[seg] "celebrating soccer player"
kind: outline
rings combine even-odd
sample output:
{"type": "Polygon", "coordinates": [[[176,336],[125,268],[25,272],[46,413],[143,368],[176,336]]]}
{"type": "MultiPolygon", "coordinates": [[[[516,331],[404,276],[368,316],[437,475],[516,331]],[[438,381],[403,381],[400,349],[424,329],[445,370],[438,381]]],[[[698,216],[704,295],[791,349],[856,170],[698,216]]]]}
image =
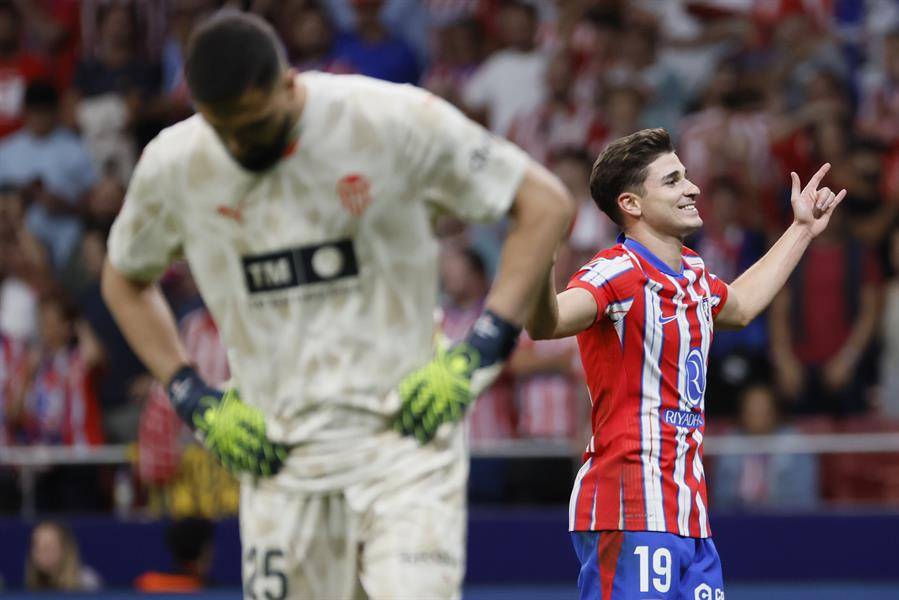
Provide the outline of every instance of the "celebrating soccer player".
{"type": "Polygon", "coordinates": [[[256,17],[226,10],[199,26],[186,50],[186,78],[199,114],[168,128],[146,147],[131,181],[124,207],[111,231],[103,294],[133,348],[167,388],[176,410],[214,455],[242,479],[240,510],[245,595],[249,598],[352,598],[360,588],[372,599],[459,598],[464,561],[466,455],[459,421],[478,391],[490,382],[509,355],[575,208],[560,182],[509,143],[497,139],[442,100],[420,90],[361,77],[291,72],[272,28],[256,17]],[[478,323],[463,341],[434,353],[434,310],[437,298],[437,244],[430,228],[434,214],[447,211],[472,221],[512,215],[497,278],[478,323]],[[154,282],[176,256],[185,256],[228,350],[232,381],[224,392],[208,386],[189,363],[167,305],[154,282]]]}
{"type": "Polygon", "coordinates": [[[684,239],[703,225],[695,205],[700,189],[689,180],[665,129],[650,129],[615,140],[597,159],[589,181],[595,203],[623,230],[617,245],[601,251],[572,277],[567,290],[556,296],[549,278],[526,328],[534,339],[577,336],[592,402],[592,435],[573,487],[568,524],[581,566],[578,582],[581,600],[681,599],[723,600],[724,595],[720,561],[711,538],[707,512],[708,502],[702,459],[706,367],[714,326],[744,327],[767,306],[786,281],[811,240],[825,229],[832,213],[847,193],[818,187],[831,165],[824,164],[803,189],[795,172],[792,176],[793,223],[765,256],[728,286],[706,270],[702,258],[682,244],[684,239]]]}

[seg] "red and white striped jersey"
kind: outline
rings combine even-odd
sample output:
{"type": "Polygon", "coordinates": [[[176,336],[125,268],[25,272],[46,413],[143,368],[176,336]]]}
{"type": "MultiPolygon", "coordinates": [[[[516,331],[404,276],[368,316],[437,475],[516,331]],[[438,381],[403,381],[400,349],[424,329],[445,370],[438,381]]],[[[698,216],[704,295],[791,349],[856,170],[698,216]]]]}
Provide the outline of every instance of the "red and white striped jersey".
{"type": "Polygon", "coordinates": [[[681,271],[677,273],[635,240],[618,238],[620,243],[599,253],[570,279],[569,288],[580,287],[590,292],[598,303],[597,322],[577,336],[592,401],[592,436],[584,456],[585,461],[577,475],[570,502],[569,527],[571,531],[600,530],[660,531],[690,537],[707,537],[711,534],[707,514],[708,499],[702,459],[702,442],[705,422],[704,398],[707,357],[713,334],[713,320],[727,300],[727,285],[706,271],[701,257],[684,246],[681,271]]]}

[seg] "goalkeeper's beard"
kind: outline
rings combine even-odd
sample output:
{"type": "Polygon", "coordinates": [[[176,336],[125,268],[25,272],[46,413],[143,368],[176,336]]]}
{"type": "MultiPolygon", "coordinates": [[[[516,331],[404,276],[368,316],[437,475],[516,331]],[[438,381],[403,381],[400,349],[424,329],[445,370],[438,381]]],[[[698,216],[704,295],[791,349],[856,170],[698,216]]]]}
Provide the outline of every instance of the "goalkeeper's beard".
{"type": "Polygon", "coordinates": [[[264,146],[257,146],[240,156],[232,155],[235,160],[246,170],[258,173],[265,172],[279,162],[291,141],[292,121],[291,117],[287,114],[278,133],[270,143],[264,146]]]}

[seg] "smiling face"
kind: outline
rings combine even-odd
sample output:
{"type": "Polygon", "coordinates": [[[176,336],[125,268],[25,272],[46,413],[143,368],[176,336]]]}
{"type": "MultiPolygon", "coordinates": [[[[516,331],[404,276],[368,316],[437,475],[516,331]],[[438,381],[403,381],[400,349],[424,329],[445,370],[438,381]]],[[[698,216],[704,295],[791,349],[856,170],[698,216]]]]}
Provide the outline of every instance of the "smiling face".
{"type": "Polygon", "coordinates": [[[687,178],[685,168],[675,153],[666,153],[661,155],[648,165],[646,177],[641,189],[623,193],[619,198],[619,205],[623,213],[631,217],[630,223],[634,223],[633,219],[640,221],[658,234],[683,239],[700,228],[703,223],[696,207],[696,199],[701,190],[687,178]]]}

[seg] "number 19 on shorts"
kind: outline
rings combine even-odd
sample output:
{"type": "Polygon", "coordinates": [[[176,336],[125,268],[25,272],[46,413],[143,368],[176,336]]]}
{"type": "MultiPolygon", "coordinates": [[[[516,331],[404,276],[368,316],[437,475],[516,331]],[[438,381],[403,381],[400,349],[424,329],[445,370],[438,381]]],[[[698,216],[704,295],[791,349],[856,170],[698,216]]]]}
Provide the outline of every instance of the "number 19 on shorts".
{"type": "Polygon", "coordinates": [[[634,553],[639,559],[639,588],[641,593],[650,593],[650,584],[658,593],[667,593],[671,587],[672,577],[672,556],[670,550],[664,547],[657,548],[654,552],[650,552],[650,547],[646,545],[640,545],[635,548],[634,553]]]}

